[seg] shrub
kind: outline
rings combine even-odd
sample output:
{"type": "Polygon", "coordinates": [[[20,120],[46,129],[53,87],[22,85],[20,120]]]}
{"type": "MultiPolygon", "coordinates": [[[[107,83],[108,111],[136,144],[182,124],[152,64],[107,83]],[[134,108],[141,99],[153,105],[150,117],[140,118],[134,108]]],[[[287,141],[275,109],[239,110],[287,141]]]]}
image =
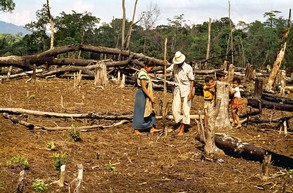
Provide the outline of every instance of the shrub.
{"type": "Polygon", "coordinates": [[[36,192],[45,192],[43,191],[47,190],[48,186],[49,185],[45,184],[45,182],[41,180],[37,179],[35,180],[34,180],[32,185],[34,188],[36,192]]]}
{"type": "Polygon", "coordinates": [[[49,142],[46,144],[49,149],[53,151],[56,151],[57,149],[53,141],[51,142],[49,142]]]}
{"type": "Polygon", "coordinates": [[[53,161],[54,167],[56,170],[60,170],[60,167],[66,163],[67,161],[67,154],[65,153],[54,153],[52,157],[53,161]]]}
{"type": "Polygon", "coordinates": [[[74,125],[72,125],[72,129],[70,131],[69,129],[69,134],[72,141],[76,142],[81,140],[79,131],[78,131],[74,125]]]}
{"type": "Polygon", "coordinates": [[[23,158],[25,157],[19,156],[15,156],[13,157],[9,160],[7,162],[7,166],[12,169],[15,168],[20,167],[25,170],[28,169],[29,169],[29,164],[27,160],[28,159],[23,158]]]}
{"type": "Polygon", "coordinates": [[[109,172],[110,171],[114,171],[116,169],[115,165],[117,164],[112,164],[110,160],[108,164],[106,164],[106,167],[109,172]]]}

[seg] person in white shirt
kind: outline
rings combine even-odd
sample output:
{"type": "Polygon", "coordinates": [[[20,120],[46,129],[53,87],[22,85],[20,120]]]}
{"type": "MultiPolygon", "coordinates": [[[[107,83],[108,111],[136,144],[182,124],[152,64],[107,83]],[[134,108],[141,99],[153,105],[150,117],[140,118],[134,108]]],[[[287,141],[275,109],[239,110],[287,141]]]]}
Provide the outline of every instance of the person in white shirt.
{"type": "Polygon", "coordinates": [[[173,59],[172,64],[171,66],[167,68],[166,72],[173,72],[174,77],[175,81],[176,84],[173,93],[172,113],[175,121],[175,122],[179,124],[178,128],[175,130],[177,131],[179,136],[184,134],[185,129],[186,125],[190,125],[190,114],[191,102],[194,95],[193,91],[194,83],[194,76],[192,67],[186,63],[185,62],[185,55],[183,54],[179,51],[177,51],[173,59]]]}
{"type": "Polygon", "coordinates": [[[232,81],[232,86],[230,90],[230,94],[234,96],[233,97],[230,103],[230,106],[232,114],[233,121],[232,123],[232,127],[234,127],[236,123],[237,124],[236,128],[240,128],[241,126],[240,120],[238,114],[239,111],[243,108],[243,104],[240,92],[240,87],[239,89],[240,82],[240,78],[236,77],[234,77],[232,81]]]}

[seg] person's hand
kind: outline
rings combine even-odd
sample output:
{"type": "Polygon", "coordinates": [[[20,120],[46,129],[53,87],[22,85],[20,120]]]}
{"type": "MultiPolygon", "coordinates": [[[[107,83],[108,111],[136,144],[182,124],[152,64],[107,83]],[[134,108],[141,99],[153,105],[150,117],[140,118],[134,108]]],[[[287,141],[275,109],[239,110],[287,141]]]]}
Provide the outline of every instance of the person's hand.
{"type": "Polygon", "coordinates": [[[188,101],[193,99],[194,95],[193,93],[189,93],[188,97],[188,101]]]}
{"type": "Polygon", "coordinates": [[[154,97],[150,97],[150,101],[153,103],[155,103],[155,98],[154,97]]]}

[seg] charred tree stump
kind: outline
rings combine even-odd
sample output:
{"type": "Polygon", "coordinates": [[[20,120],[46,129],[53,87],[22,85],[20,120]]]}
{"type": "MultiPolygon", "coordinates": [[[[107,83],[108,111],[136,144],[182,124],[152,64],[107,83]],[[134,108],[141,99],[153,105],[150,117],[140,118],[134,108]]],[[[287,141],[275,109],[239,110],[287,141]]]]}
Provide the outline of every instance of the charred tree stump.
{"type": "Polygon", "coordinates": [[[255,85],[253,99],[257,104],[257,107],[259,110],[260,115],[262,111],[262,104],[261,102],[263,90],[263,80],[258,78],[256,79],[255,80],[255,85]]]}
{"type": "Polygon", "coordinates": [[[221,149],[228,155],[239,158],[244,158],[244,159],[256,161],[263,162],[265,154],[266,155],[271,155],[271,161],[273,165],[284,168],[289,169],[293,169],[293,158],[272,152],[273,151],[263,149],[263,148],[255,146],[255,145],[244,142],[241,141],[233,137],[227,135],[223,133],[216,133],[215,138],[215,143],[217,147],[221,149]]]}
{"type": "Polygon", "coordinates": [[[255,79],[256,75],[255,73],[255,69],[254,69],[252,64],[247,64],[245,74],[245,81],[249,81],[253,79],[255,79]]]}
{"type": "Polygon", "coordinates": [[[265,181],[268,179],[269,175],[269,166],[271,165],[271,161],[272,155],[270,154],[266,155],[268,154],[264,155],[264,159],[261,166],[262,170],[262,180],[265,181]]]}
{"type": "Polygon", "coordinates": [[[255,78],[255,83],[254,94],[254,98],[259,99],[259,101],[262,97],[263,89],[263,80],[258,78],[256,80],[255,78]]]}

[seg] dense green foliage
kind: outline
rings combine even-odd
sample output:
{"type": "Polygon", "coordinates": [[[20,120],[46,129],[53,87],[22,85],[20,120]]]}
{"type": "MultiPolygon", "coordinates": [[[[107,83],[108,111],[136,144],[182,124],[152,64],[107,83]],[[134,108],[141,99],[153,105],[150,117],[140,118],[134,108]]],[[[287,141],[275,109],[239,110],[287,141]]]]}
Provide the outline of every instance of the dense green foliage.
{"type": "MultiPolygon", "coordinates": [[[[264,12],[265,22],[255,21],[251,23],[240,22],[236,25],[229,18],[225,17],[218,20],[213,20],[211,26],[211,39],[210,56],[208,61],[211,67],[216,67],[222,64],[225,59],[237,66],[245,67],[248,62],[259,68],[264,68],[268,65],[272,65],[283,41],[283,32],[286,28],[288,24],[288,20],[277,16],[278,11],[264,12]],[[233,48],[232,50],[230,44],[231,28],[233,36],[233,48]]],[[[131,42],[129,48],[131,51],[162,59],[164,47],[164,39],[168,37],[168,45],[167,58],[171,59],[174,53],[179,50],[186,54],[188,61],[196,63],[204,62],[206,57],[208,33],[208,22],[195,25],[187,25],[183,14],[170,19],[166,25],[148,26],[144,23],[135,23],[132,28],[131,42]]],[[[104,23],[100,24],[100,19],[87,12],[79,13],[73,11],[69,14],[62,12],[59,16],[54,17],[55,39],[54,46],[70,45],[83,43],[98,46],[121,48],[121,39],[122,19],[114,19],[109,23],[104,23]]],[[[26,28],[32,31],[32,33],[23,37],[19,35],[14,36],[5,34],[0,36],[0,56],[11,55],[26,55],[33,54],[47,50],[50,42],[49,18],[46,12],[45,4],[42,9],[36,12],[36,21],[26,24],[26,28]]],[[[293,31],[291,26],[291,32],[288,37],[285,58],[283,62],[282,68],[289,67],[293,67],[293,48],[293,31]]],[[[82,58],[88,58],[99,57],[97,54],[82,53],[82,58]]],[[[126,20],[126,35],[131,23],[126,20]]]]}
{"type": "Polygon", "coordinates": [[[15,4],[13,0],[0,0],[0,11],[5,11],[3,12],[7,11],[10,12],[14,10],[15,6],[15,4]]]}

